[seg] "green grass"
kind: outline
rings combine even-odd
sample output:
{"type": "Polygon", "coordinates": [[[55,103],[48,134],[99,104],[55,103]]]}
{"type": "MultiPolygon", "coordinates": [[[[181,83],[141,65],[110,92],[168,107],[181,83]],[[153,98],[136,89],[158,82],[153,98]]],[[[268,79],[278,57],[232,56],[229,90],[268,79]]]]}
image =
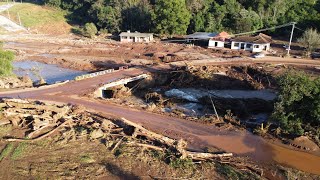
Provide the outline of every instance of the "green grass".
{"type": "Polygon", "coordinates": [[[4,126],[0,126],[0,138],[1,138],[7,135],[12,129],[12,125],[2,125],[4,126]]]}
{"type": "Polygon", "coordinates": [[[10,154],[10,153],[13,149],[14,148],[13,144],[9,143],[11,144],[7,144],[3,150],[1,151],[0,156],[0,161],[1,161],[10,154]]]}
{"type": "Polygon", "coordinates": [[[12,159],[15,160],[23,156],[26,152],[28,150],[29,144],[22,142],[24,143],[19,143],[18,145],[14,150],[11,156],[12,159]]]}
{"type": "MultiPolygon", "coordinates": [[[[19,22],[18,13],[18,11],[21,19],[21,21],[23,26],[26,27],[34,28],[45,24],[52,23],[62,22],[66,22],[65,16],[66,12],[62,10],[34,4],[28,3],[16,3],[16,5],[10,8],[9,11],[11,19],[18,23],[19,22]]],[[[7,12],[2,12],[3,16],[7,16],[7,12]]]]}
{"type": "Polygon", "coordinates": [[[216,170],[219,174],[223,175],[226,179],[241,180],[245,180],[249,179],[252,180],[256,179],[256,180],[260,179],[257,175],[247,172],[241,172],[238,170],[226,164],[224,164],[216,163],[215,166],[216,166],[216,170]]]}
{"type": "Polygon", "coordinates": [[[84,164],[89,164],[95,162],[95,161],[92,157],[92,156],[85,154],[87,155],[84,155],[80,156],[80,162],[84,164]]]}

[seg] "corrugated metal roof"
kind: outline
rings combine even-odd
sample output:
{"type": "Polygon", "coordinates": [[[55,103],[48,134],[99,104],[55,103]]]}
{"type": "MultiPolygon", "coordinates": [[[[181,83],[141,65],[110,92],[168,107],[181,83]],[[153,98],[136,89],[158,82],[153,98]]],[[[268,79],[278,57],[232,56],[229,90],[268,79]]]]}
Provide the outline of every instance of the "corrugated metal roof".
{"type": "Polygon", "coordinates": [[[263,44],[270,43],[272,42],[272,38],[271,37],[266,35],[262,33],[258,34],[260,35],[254,36],[240,36],[233,39],[232,41],[239,42],[243,42],[256,43],[263,44]]]}
{"type": "Polygon", "coordinates": [[[133,32],[123,32],[118,36],[123,36],[138,37],[149,37],[153,35],[153,33],[147,33],[133,32]]]}
{"type": "Polygon", "coordinates": [[[219,34],[217,33],[213,33],[201,32],[197,32],[193,34],[187,35],[187,39],[198,39],[207,40],[211,39],[211,38],[216,36],[217,35],[219,34]]]}

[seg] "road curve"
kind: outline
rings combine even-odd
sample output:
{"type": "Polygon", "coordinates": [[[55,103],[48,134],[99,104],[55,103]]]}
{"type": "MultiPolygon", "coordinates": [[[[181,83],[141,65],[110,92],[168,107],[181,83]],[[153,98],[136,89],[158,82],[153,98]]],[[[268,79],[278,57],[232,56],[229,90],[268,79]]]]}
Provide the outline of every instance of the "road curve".
{"type": "Polygon", "coordinates": [[[82,105],[89,109],[116,117],[123,117],[137,123],[139,123],[152,130],[167,136],[177,139],[183,138],[187,140],[193,148],[213,147],[217,147],[228,152],[231,152],[241,156],[248,156],[259,162],[268,163],[277,162],[283,164],[308,172],[320,175],[320,157],[315,155],[309,154],[304,152],[296,151],[272,144],[259,137],[247,132],[235,132],[220,130],[214,127],[181,119],[152,113],[145,111],[137,110],[86,98],[82,96],[91,92],[98,87],[105,83],[130,76],[135,76],[145,72],[148,70],[136,69],[129,69],[127,70],[119,71],[94,78],[78,81],[71,82],[61,85],[44,88],[31,89],[8,92],[1,92],[0,97],[19,98],[23,98],[58,102],[82,105]]]}

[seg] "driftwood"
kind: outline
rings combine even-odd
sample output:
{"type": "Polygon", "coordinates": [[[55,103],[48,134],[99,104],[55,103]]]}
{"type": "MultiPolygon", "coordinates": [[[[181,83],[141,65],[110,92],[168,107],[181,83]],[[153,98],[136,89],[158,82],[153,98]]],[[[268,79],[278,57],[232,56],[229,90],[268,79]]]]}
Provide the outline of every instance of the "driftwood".
{"type": "Polygon", "coordinates": [[[128,120],[124,118],[121,118],[121,122],[122,121],[126,124],[135,128],[135,131],[133,136],[135,136],[139,134],[144,135],[152,139],[154,139],[160,141],[162,143],[172,146],[176,143],[176,140],[171,139],[162,135],[155,133],[146,129],[140,125],[136,123],[132,123],[134,122],[128,120]]]}
{"type": "Polygon", "coordinates": [[[50,105],[42,105],[30,104],[25,103],[23,104],[15,102],[6,102],[8,106],[17,108],[18,109],[34,109],[46,111],[51,111],[59,113],[65,114],[70,111],[70,108],[67,106],[65,106],[61,108],[50,105]]]}
{"type": "MultiPolygon", "coordinates": [[[[135,131],[134,136],[138,135],[137,134],[146,136],[147,137],[151,139],[157,140],[166,145],[174,148],[181,154],[180,158],[184,159],[186,158],[190,158],[194,160],[205,160],[217,158],[231,157],[234,155],[231,153],[214,154],[210,153],[203,153],[187,151],[187,142],[181,139],[182,140],[177,141],[173,139],[167,137],[153,132],[146,129],[140,125],[132,122],[124,118],[120,119],[126,124],[135,128],[135,131]]],[[[165,150],[164,149],[159,147],[147,144],[135,143],[128,143],[131,145],[135,145],[144,147],[161,151],[165,150]]]]}
{"type": "Polygon", "coordinates": [[[7,124],[11,124],[12,123],[8,120],[3,120],[5,121],[0,121],[0,126],[7,125],[7,124]]]}
{"type": "Polygon", "coordinates": [[[20,139],[12,138],[6,139],[6,141],[13,142],[33,142],[41,140],[48,136],[52,134],[65,125],[69,123],[70,123],[71,120],[68,120],[62,123],[54,129],[47,133],[36,138],[32,139],[20,139]]]}
{"type": "Polygon", "coordinates": [[[160,147],[152,145],[139,143],[134,142],[130,142],[125,144],[132,146],[137,146],[146,148],[155,150],[160,151],[164,151],[164,149],[160,147]]]}
{"type": "Polygon", "coordinates": [[[226,153],[218,154],[206,153],[192,152],[188,151],[186,152],[188,157],[192,159],[200,160],[204,160],[209,159],[218,158],[231,157],[234,155],[231,153],[226,153]]]}
{"type": "Polygon", "coordinates": [[[113,148],[111,152],[113,153],[120,145],[122,142],[124,137],[122,137],[115,145],[113,148]]]}

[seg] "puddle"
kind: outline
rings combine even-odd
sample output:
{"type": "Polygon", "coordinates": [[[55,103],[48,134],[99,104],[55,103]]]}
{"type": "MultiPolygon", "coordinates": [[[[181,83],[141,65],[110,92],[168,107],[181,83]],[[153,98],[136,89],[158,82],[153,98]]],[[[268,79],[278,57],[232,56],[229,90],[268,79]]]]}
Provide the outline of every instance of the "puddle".
{"type": "Polygon", "coordinates": [[[76,76],[82,75],[87,73],[88,72],[73,70],[69,69],[60,67],[56,65],[48,64],[32,61],[23,61],[19,62],[15,62],[13,63],[14,69],[14,73],[18,76],[23,76],[27,75],[35,82],[39,81],[38,75],[42,76],[46,81],[49,84],[53,84],[56,82],[69,80],[73,80],[76,76]]]}

